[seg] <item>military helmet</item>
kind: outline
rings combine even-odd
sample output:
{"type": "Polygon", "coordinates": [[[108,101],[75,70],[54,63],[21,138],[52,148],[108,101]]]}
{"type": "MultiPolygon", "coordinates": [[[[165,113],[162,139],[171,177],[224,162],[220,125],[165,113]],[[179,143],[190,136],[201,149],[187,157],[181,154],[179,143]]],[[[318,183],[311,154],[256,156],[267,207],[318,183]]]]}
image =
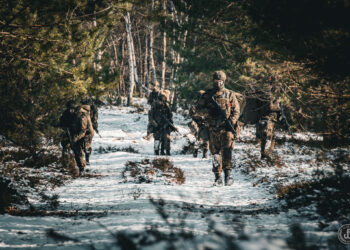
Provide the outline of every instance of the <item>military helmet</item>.
{"type": "Polygon", "coordinates": [[[87,97],[83,98],[81,103],[84,105],[92,105],[93,103],[92,99],[90,97],[87,97]]]}
{"type": "Polygon", "coordinates": [[[161,98],[164,97],[164,101],[167,101],[167,103],[170,99],[170,91],[168,90],[165,90],[161,91],[161,98]]]}
{"type": "Polygon", "coordinates": [[[76,101],[72,99],[70,100],[66,103],[67,110],[68,109],[74,108],[78,105],[76,105],[76,101]]]}
{"type": "Polygon", "coordinates": [[[225,81],[226,79],[226,74],[222,71],[215,71],[213,75],[213,79],[216,80],[220,80],[225,81]]]}

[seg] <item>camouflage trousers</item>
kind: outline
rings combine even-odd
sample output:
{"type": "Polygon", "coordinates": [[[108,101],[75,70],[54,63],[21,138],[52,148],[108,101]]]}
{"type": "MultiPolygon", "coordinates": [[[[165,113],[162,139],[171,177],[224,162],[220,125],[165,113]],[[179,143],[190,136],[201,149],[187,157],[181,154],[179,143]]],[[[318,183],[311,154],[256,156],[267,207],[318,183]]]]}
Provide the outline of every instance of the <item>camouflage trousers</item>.
{"type": "Polygon", "coordinates": [[[213,157],[213,167],[212,171],[215,173],[220,173],[224,170],[232,170],[232,153],[234,146],[234,136],[231,132],[221,129],[209,127],[209,143],[210,151],[213,157]]]}
{"type": "Polygon", "coordinates": [[[188,125],[192,133],[196,136],[197,142],[195,143],[194,156],[197,157],[198,151],[201,149],[203,152],[203,157],[206,157],[206,153],[208,152],[209,148],[209,130],[208,126],[200,125],[199,127],[196,122],[192,121],[188,124],[188,125]]]}
{"type": "Polygon", "coordinates": [[[154,148],[155,154],[159,154],[159,151],[163,156],[166,152],[167,155],[170,155],[170,133],[167,131],[161,130],[157,130],[155,131],[154,132],[154,148]]]}
{"type": "Polygon", "coordinates": [[[84,146],[85,142],[84,143],[84,138],[80,140],[73,145],[72,149],[74,153],[76,162],[80,172],[82,172],[84,169],[86,165],[85,154],[84,150],[84,146]]]}
{"type": "Polygon", "coordinates": [[[76,158],[76,148],[71,146],[70,139],[69,141],[68,135],[65,134],[67,133],[63,133],[61,136],[62,154],[62,158],[64,166],[68,168],[68,170],[73,176],[78,177],[79,175],[79,168],[77,167],[78,163],[77,159],[76,158]],[[74,154],[72,155],[70,151],[72,150],[74,154]],[[73,157],[74,155],[74,159],[73,161],[73,157]]]}
{"type": "Polygon", "coordinates": [[[261,140],[260,148],[261,152],[261,157],[263,158],[270,152],[271,152],[274,146],[275,130],[275,124],[277,120],[277,116],[274,112],[268,116],[263,117],[260,119],[256,125],[256,137],[261,140]],[[268,149],[266,151],[266,147],[267,145],[268,149]]]}
{"type": "Polygon", "coordinates": [[[91,148],[93,136],[91,134],[87,134],[84,138],[84,145],[85,159],[88,164],[89,162],[89,156],[91,155],[92,151],[92,146],[91,148]]]}
{"type": "Polygon", "coordinates": [[[203,157],[209,149],[209,128],[204,126],[202,128],[202,126],[198,128],[200,129],[199,130],[197,135],[198,145],[199,143],[198,148],[201,149],[203,152],[203,157]]]}
{"type": "MultiPolygon", "coordinates": [[[[63,148],[62,151],[62,156],[64,157],[69,154],[70,149],[73,151],[76,164],[79,170],[79,173],[83,171],[86,165],[90,155],[92,151],[91,142],[92,144],[92,135],[90,134],[86,135],[85,137],[81,139],[77,142],[72,145],[71,144],[67,135],[64,134],[61,141],[61,144],[63,148]]],[[[76,170],[72,171],[76,173],[76,170]]]]}

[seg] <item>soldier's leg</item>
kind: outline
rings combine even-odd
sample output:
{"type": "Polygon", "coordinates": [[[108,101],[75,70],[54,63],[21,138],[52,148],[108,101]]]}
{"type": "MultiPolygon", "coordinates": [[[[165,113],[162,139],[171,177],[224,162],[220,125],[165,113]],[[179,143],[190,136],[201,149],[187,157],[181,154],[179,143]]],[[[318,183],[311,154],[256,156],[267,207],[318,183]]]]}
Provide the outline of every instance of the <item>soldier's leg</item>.
{"type": "Polygon", "coordinates": [[[220,152],[220,141],[218,140],[218,136],[219,136],[218,132],[214,130],[210,130],[209,133],[209,137],[210,143],[209,143],[212,156],[212,162],[213,166],[212,170],[214,173],[215,178],[214,181],[214,185],[222,185],[222,179],[221,175],[222,169],[222,158],[220,152]]]}
{"type": "Polygon", "coordinates": [[[202,134],[202,146],[203,154],[203,158],[207,158],[208,157],[207,155],[209,148],[209,132],[208,128],[204,128],[202,134]]]}
{"type": "Polygon", "coordinates": [[[166,154],[166,155],[170,156],[170,141],[171,143],[170,138],[171,140],[170,134],[166,133],[164,137],[164,143],[166,154]]]}
{"type": "Polygon", "coordinates": [[[154,134],[154,149],[155,155],[159,155],[160,143],[161,135],[159,131],[155,131],[154,134]]]}
{"type": "Polygon", "coordinates": [[[76,143],[75,144],[73,148],[74,154],[75,154],[75,158],[77,165],[79,169],[79,175],[81,175],[84,170],[84,169],[86,165],[84,153],[83,143],[84,144],[83,140],[81,140],[76,143]]]}
{"type": "Polygon", "coordinates": [[[275,138],[274,134],[275,122],[272,120],[268,120],[266,128],[266,148],[268,149],[264,151],[268,154],[270,154],[272,152],[274,145],[274,138],[275,138]]]}
{"type": "Polygon", "coordinates": [[[160,153],[161,155],[165,155],[165,143],[166,141],[165,136],[166,138],[166,133],[164,132],[162,132],[160,142],[160,153]]]}
{"type": "Polygon", "coordinates": [[[85,160],[87,165],[91,164],[89,162],[89,160],[90,156],[92,152],[92,146],[91,148],[92,140],[92,135],[87,135],[85,139],[85,160]]]}
{"type": "Polygon", "coordinates": [[[222,156],[223,168],[225,176],[225,185],[229,186],[233,184],[233,179],[231,175],[232,167],[232,153],[234,145],[234,137],[232,133],[226,131],[221,134],[220,140],[221,142],[222,156]]]}

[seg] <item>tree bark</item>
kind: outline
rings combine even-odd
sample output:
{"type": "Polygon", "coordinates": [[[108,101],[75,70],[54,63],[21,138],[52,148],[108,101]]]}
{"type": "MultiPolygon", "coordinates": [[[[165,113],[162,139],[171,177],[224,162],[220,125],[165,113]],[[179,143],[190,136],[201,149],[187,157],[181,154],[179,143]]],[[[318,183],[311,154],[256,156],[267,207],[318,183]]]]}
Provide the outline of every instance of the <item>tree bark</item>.
{"type": "Polygon", "coordinates": [[[128,12],[126,16],[124,16],[126,28],[127,38],[128,49],[129,59],[129,87],[127,99],[127,104],[128,106],[132,105],[133,97],[133,92],[135,84],[135,73],[134,75],[135,70],[134,69],[133,52],[131,28],[130,26],[131,26],[129,17],[129,13],[128,12]]]}
{"type": "MultiPolygon", "coordinates": [[[[163,33],[163,53],[162,68],[161,79],[162,79],[160,88],[162,89],[166,88],[165,78],[166,66],[166,57],[167,47],[166,49],[167,43],[167,35],[165,31],[163,33]]],[[[166,11],[166,0],[163,0],[163,10],[166,11]]]]}
{"type": "MultiPolygon", "coordinates": [[[[154,41],[153,34],[153,23],[151,22],[149,26],[150,39],[149,46],[149,51],[150,61],[152,73],[153,79],[152,77],[153,83],[157,82],[157,78],[156,73],[154,60],[153,53],[153,39],[154,41]]],[[[153,13],[154,7],[154,0],[152,0],[151,10],[153,13]]]]}

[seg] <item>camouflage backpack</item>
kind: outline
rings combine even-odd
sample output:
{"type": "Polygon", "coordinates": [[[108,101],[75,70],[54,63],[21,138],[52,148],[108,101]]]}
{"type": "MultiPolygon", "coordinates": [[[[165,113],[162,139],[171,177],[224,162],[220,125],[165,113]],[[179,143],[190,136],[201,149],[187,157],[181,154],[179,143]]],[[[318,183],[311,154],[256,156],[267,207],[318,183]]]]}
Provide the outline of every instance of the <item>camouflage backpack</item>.
{"type": "Polygon", "coordinates": [[[235,94],[235,96],[239,104],[240,108],[240,115],[242,116],[244,108],[245,108],[246,104],[246,99],[244,95],[240,93],[236,92],[234,92],[235,94]]]}

